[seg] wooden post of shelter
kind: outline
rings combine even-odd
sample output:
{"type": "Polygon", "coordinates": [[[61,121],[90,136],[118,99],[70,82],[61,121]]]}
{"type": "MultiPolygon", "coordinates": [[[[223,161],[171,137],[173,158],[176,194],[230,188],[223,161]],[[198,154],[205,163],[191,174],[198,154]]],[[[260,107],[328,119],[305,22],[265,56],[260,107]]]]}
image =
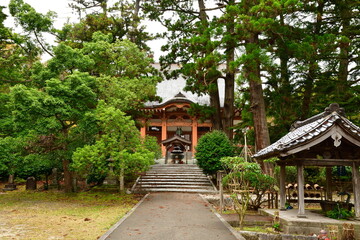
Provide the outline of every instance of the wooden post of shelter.
{"type": "Polygon", "coordinates": [[[281,211],[285,211],[286,210],[285,206],[286,200],[286,192],[285,185],[286,169],[285,165],[280,165],[280,206],[279,206],[281,211]]]}
{"type": "Polygon", "coordinates": [[[325,200],[332,201],[332,168],[330,167],[326,167],[326,187],[325,192],[326,190],[325,199],[327,199],[325,200]]]}
{"type": "Polygon", "coordinates": [[[301,162],[298,166],[297,164],[298,183],[298,213],[297,217],[300,218],[306,218],[305,211],[304,192],[304,167],[302,163],[301,162]]]}
{"type": "Polygon", "coordinates": [[[358,165],[356,162],[353,162],[352,169],[352,175],[353,187],[354,197],[354,201],[355,217],[358,219],[360,219],[360,190],[359,186],[360,182],[359,163],[358,165]]]}

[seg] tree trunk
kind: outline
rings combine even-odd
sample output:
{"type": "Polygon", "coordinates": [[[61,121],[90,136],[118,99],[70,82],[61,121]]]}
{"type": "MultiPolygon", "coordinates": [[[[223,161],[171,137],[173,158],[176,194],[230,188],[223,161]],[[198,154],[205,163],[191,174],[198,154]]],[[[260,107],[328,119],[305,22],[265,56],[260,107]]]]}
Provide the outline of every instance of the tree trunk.
{"type": "MultiPolygon", "coordinates": [[[[278,93],[281,98],[275,102],[276,106],[275,107],[279,109],[280,119],[283,126],[291,123],[289,120],[293,121],[292,116],[294,115],[293,106],[292,91],[293,89],[290,82],[289,66],[290,52],[288,48],[287,42],[287,38],[278,37],[277,41],[279,46],[277,50],[280,62],[280,82],[273,84],[277,86],[277,89],[274,89],[274,92],[278,93]]],[[[286,26],[284,16],[281,12],[280,14],[280,23],[283,28],[287,27],[286,26]]]]}
{"type": "MultiPolygon", "coordinates": [[[[257,151],[262,149],[270,145],[270,141],[266,118],[265,104],[263,94],[262,84],[260,76],[260,61],[255,57],[244,64],[245,75],[249,82],[250,90],[250,98],[251,110],[253,117],[255,136],[255,143],[257,151]]],[[[251,55],[253,50],[254,46],[258,46],[258,34],[253,33],[247,42],[246,54],[251,55]]],[[[264,173],[269,175],[273,175],[273,165],[267,163],[261,162],[261,166],[264,173]]]]}
{"type": "MultiPolygon", "coordinates": [[[[348,83],[349,66],[349,62],[350,42],[346,41],[342,41],[339,46],[340,50],[339,58],[340,58],[339,64],[338,81],[338,85],[337,89],[338,93],[338,96],[342,96],[344,101],[348,100],[346,94],[344,94],[346,91],[348,83]]],[[[350,9],[348,4],[345,3],[348,1],[343,1],[345,2],[340,3],[340,15],[342,23],[342,28],[341,35],[346,37],[346,39],[351,39],[350,33],[352,32],[350,28],[350,20],[352,17],[352,13],[350,9]]]]}
{"type": "Polygon", "coordinates": [[[234,90],[234,85],[235,77],[234,73],[229,72],[226,74],[225,85],[225,89],[224,110],[224,131],[228,137],[229,139],[233,139],[233,130],[234,110],[234,98],[235,98],[234,94],[235,88],[234,90]]]}
{"type": "MultiPolygon", "coordinates": [[[[227,135],[229,139],[233,139],[233,131],[232,126],[233,128],[234,112],[234,100],[235,96],[234,95],[235,69],[231,69],[231,65],[234,61],[235,55],[235,46],[236,44],[233,36],[234,34],[234,17],[230,14],[226,24],[227,32],[230,36],[225,44],[226,46],[226,70],[225,85],[225,89],[224,110],[224,130],[227,135]]],[[[230,0],[228,5],[234,4],[234,0],[230,0]]]]}
{"type": "Polygon", "coordinates": [[[220,105],[220,101],[218,91],[216,87],[216,91],[211,91],[209,92],[210,100],[210,106],[214,108],[215,109],[215,113],[211,116],[212,124],[213,129],[218,130],[222,130],[223,128],[223,126],[221,118],[221,113],[220,109],[221,109],[220,105]]]}
{"type": "MultiPolygon", "coordinates": [[[[313,89],[313,85],[315,78],[317,66],[315,61],[311,60],[309,64],[309,69],[305,80],[304,89],[304,94],[302,104],[302,109],[300,119],[302,120],[307,119],[310,112],[311,96],[312,98],[313,89]]],[[[316,57],[313,58],[316,59],[316,57]]]]}
{"type": "Polygon", "coordinates": [[[10,174],[8,178],[8,183],[10,184],[14,184],[14,174],[10,174]]]}
{"type": "MultiPolygon", "coordinates": [[[[311,100],[311,97],[313,93],[313,86],[316,76],[316,72],[318,68],[317,61],[318,57],[317,52],[317,47],[314,47],[313,52],[313,54],[309,60],[308,63],[309,68],[305,83],[304,90],[305,88],[302,104],[302,109],[300,119],[303,120],[309,117],[311,100]]],[[[324,1],[318,1],[317,11],[317,15],[314,32],[313,35],[316,36],[320,34],[321,28],[323,24],[323,17],[324,1]]],[[[313,39],[314,43],[317,40],[313,39]]],[[[316,45],[315,43],[314,46],[316,45]]]]}
{"type": "Polygon", "coordinates": [[[72,174],[69,168],[70,161],[66,159],[62,161],[64,174],[64,191],[68,193],[73,191],[73,183],[72,174]]]}
{"type": "Polygon", "coordinates": [[[119,180],[119,184],[120,192],[123,192],[125,190],[124,175],[124,167],[121,167],[120,171],[119,180]]]}
{"type": "MultiPolygon", "coordinates": [[[[211,118],[213,125],[213,129],[219,130],[223,130],[223,127],[220,101],[218,89],[217,79],[215,79],[213,83],[214,84],[216,85],[216,88],[209,91],[210,102],[210,106],[214,108],[215,109],[215,113],[211,116],[211,118]]],[[[205,9],[205,4],[204,0],[198,0],[199,13],[199,17],[201,21],[204,25],[208,25],[207,15],[205,9]]],[[[210,36],[206,37],[211,41],[210,36]]],[[[209,52],[204,53],[208,55],[209,52]]],[[[203,80],[206,81],[206,79],[203,80]]]]}

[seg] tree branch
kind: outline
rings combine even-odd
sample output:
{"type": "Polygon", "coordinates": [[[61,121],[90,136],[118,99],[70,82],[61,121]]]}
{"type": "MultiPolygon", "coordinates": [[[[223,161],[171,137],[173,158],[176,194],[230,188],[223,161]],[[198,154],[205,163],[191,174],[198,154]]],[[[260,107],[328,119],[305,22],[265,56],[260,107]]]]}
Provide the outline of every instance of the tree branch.
{"type": "Polygon", "coordinates": [[[54,56],[51,52],[47,50],[43,44],[41,42],[36,32],[34,30],[34,34],[38,43],[39,43],[42,49],[52,57],[54,57],[54,56]]]}

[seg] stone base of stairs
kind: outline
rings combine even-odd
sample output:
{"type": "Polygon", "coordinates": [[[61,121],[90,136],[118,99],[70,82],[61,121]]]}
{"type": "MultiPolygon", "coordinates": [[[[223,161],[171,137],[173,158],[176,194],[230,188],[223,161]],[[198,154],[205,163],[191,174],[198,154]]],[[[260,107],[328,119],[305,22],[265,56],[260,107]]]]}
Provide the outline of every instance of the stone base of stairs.
{"type": "Polygon", "coordinates": [[[217,193],[217,190],[210,180],[202,171],[197,165],[193,164],[158,164],[152,166],[150,170],[148,171],[138,179],[132,189],[133,192],[174,192],[197,193],[207,193],[212,194],[217,193]]]}

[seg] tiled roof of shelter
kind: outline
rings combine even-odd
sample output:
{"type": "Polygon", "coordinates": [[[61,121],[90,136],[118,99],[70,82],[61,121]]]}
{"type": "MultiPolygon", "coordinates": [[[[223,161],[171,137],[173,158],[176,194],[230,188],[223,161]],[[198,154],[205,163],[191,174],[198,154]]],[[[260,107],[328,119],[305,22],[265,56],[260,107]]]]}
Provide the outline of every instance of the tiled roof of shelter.
{"type": "Polygon", "coordinates": [[[264,159],[276,156],[287,156],[294,153],[294,149],[313,141],[322,137],[330,137],[329,133],[336,143],[336,140],[337,136],[340,140],[343,137],[335,134],[346,134],[351,136],[360,142],[360,128],[354,124],[345,117],[344,109],[339,108],[339,104],[333,103],[322,113],[314,116],[304,121],[294,123],[290,132],[271,145],[259,151],[253,157],[260,159],[264,159]],[[336,126],[340,126],[341,130],[333,132],[330,131],[336,126]]]}

